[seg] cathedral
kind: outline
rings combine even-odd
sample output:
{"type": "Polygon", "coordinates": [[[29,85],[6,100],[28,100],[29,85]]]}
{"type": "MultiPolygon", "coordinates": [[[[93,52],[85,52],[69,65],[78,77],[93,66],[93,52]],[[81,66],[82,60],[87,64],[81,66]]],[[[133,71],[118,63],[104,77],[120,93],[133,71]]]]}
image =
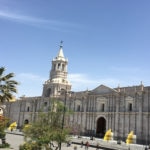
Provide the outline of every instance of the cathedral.
{"type": "Polygon", "coordinates": [[[14,102],[7,102],[5,115],[10,118],[12,122],[17,121],[18,128],[33,121],[38,117],[38,113],[41,108],[46,112],[50,105],[50,101],[52,98],[56,98],[65,103],[66,106],[74,112],[65,118],[65,123],[73,127],[73,134],[90,136],[95,137],[103,138],[107,130],[111,129],[113,136],[114,140],[120,140],[125,141],[130,131],[133,131],[136,136],[136,143],[148,145],[150,142],[150,86],[145,87],[142,83],[136,86],[122,87],[112,88],[105,85],[100,85],[92,90],[88,90],[75,92],[71,91],[71,83],[69,82],[67,77],[68,73],[67,71],[68,61],[64,56],[62,43],[61,43],[57,56],[52,60],[49,78],[43,85],[42,95],[38,97],[22,97],[18,100],[14,102]],[[64,94],[61,93],[62,90],[64,94]]]}

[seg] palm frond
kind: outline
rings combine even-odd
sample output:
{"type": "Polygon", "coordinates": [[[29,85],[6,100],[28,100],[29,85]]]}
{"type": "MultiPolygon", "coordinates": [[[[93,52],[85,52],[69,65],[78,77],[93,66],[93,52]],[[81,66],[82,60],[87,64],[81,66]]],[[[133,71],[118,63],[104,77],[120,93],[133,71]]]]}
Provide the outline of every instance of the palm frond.
{"type": "Polygon", "coordinates": [[[13,93],[17,93],[17,89],[16,87],[18,84],[18,82],[14,80],[10,80],[14,77],[14,73],[10,73],[6,75],[4,75],[5,68],[3,67],[1,67],[0,70],[0,102],[3,102],[8,101],[13,98],[13,93]]]}

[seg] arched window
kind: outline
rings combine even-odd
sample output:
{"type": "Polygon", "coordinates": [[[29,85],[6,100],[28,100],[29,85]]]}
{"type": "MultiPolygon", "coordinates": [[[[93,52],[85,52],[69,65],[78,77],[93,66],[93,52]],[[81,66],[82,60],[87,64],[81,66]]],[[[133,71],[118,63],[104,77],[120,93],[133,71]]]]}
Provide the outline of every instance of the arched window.
{"type": "Polygon", "coordinates": [[[62,64],[62,71],[64,71],[65,66],[66,65],[62,64]]]}
{"type": "Polygon", "coordinates": [[[49,88],[46,90],[45,97],[49,97],[51,93],[51,88],[49,88]]]}
{"type": "Polygon", "coordinates": [[[29,124],[29,120],[27,118],[24,122],[24,124],[29,124]]]}
{"type": "Polygon", "coordinates": [[[44,106],[47,106],[47,102],[44,102],[44,106]]]}
{"type": "Polygon", "coordinates": [[[77,105],[77,110],[79,113],[80,109],[80,105],[77,105]]]}
{"type": "Polygon", "coordinates": [[[101,105],[101,111],[104,112],[105,108],[105,104],[103,102],[101,105]]]}
{"type": "Polygon", "coordinates": [[[128,103],[128,111],[132,111],[132,103],[128,103]]]}
{"type": "Polygon", "coordinates": [[[56,70],[56,64],[54,64],[53,70],[56,70]]]}
{"type": "Polygon", "coordinates": [[[134,102],[133,101],[133,97],[129,96],[127,97],[126,98],[126,111],[133,111],[133,106],[134,102]]]}
{"type": "Polygon", "coordinates": [[[58,70],[60,70],[61,66],[60,62],[58,65],[58,70]]]}

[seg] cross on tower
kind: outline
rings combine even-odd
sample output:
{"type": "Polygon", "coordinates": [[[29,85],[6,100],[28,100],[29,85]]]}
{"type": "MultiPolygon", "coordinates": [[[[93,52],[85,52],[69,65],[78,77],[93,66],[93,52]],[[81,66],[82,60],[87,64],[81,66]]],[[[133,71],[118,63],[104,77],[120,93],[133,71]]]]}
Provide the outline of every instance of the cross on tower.
{"type": "Polygon", "coordinates": [[[60,47],[64,46],[63,45],[63,41],[61,39],[60,43],[60,47]]]}

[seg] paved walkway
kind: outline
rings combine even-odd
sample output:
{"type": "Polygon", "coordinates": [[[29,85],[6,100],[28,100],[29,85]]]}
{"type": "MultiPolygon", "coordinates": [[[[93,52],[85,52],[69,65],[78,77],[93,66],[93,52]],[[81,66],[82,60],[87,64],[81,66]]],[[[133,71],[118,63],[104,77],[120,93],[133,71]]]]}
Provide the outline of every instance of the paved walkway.
{"type": "MultiPolygon", "coordinates": [[[[104,141],[101,139],[90,140],[88,137],[83,137],[82,139],[76,138],[74,136],[73,141],[73,142],[77,143],[81,143],[81,140],[85,142],[84,143],[87,141],[89,141],[90,145],[96,145],[97,141],[98,142],[102,145],[101,146],[105,147],[105,146],[113,149],[114,147],[117,150],[128,150],[129,146],[130,148],[130,150],[145,150],[145,146],[141,145],[133,144],[128,145],[124,143],[121,143],[121,145],[116,144],[116,141],[112,141],[108,142],[104,141]]],[[[10,148],[0,149],[1,150],[19,150],[19,145],[23,144],[24,142],[24,136],[21,135],[21,133],[17,132],[13,134],[7,133],[6,136],[6,142],[10,144],[10,148]]],[[[70,146],[68,148],[66,144],[62,144],[62,150],[74,150],[75,143],[70,146]]],[[[85,149],[84,145],[81,149],[81,145],[75,145],[77,146],[77,150],[85,150],[85,149]]],[[[89,146],[88,150],[96,150],[96,148],[90,147],[89,146]]],[[[102,150],[101,148],[100,150],[102,150]]]]}
{"type": "MultiPolygon", "coordinates": [[[[6,134],[6,142],[10,144],[10,148],[7,150],[11,149],[12,150],[12,149],[17,150],[19,150],[19,145],[23,144],[24,142],[24,136],[17,135],[13,134],[6,134]]],[[[5,148],[4,150],[6,150],[5,148]]]]}
{"type": "MultiPolygon", "coordinates": [[[[12,134],[6,134],[6,142],[10,144],[10,148],[0,149],[1,150],[19,150],[19,145],[23,144],[24,142],[24,137],[20,135],[12,134]]],[[[68,148],[66,144],[62,144],[62,150],[74,150],[74,148],[75,144],[73,144],[70,146],[68,148]]],[[[77,150],[85,150],[85,148],[83,145],[82,149],[80,145],[75,145],[77,146],[77,150]]],[[[96,148],[89,147],[88,150],[95,150],[96,148]]]]}

